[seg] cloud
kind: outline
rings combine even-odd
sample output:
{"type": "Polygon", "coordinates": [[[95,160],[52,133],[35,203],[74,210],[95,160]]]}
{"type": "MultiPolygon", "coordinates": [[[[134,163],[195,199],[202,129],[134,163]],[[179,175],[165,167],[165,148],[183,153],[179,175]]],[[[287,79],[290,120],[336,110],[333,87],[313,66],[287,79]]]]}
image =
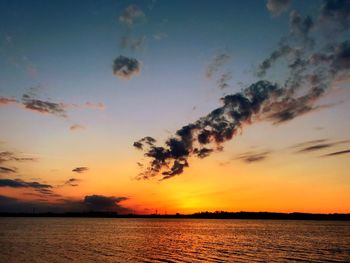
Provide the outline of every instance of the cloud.
{"type": "Polygon", "coordinates": [[[322,157],[329,157],[341,155],[345,154],[349,154],[350,153],[350,149],[348,150],[346,150],[334,152],[323,155],[322,157]]]}
{"type": "Polygon", "coordinates": [[[2,167],[1,165],[0,170],[0,174],[6,174],[15,173],[16,171],[16,169],[9,168],[7,167],[2,167]]]}
{"type": "Polygon", "coordinates": [[[298,35],[299,35],[306,41],[310,41],[308,42],[312,43],[312,41],[309,37],[309,34],[314,25],[314,23],[311,17],[307,15],[304,19],[297,11],[293,10],[290,14],[290,26],[291,34],[298,35]]]}
{"type": "Polygon", "coordinates": [[[33,201],[22,200],[8,196],[0,195],[0,212],[11,213],[33,213],[34,210],[37,213],[45,213],[49,212],[53,213],[76,212],[87,212],[92,211],[105,212],[114,212],[124,214],[131,213],[131,210],[127,208],[120,204],[120,203],[129,198],[123,197],[109,197],[101,195],[95,195],[85,196],[84,200],[80,200],[65,198],[60,198],[53,202],[47,201],[47,199],[41,199],[33,201]]]}
{"type": "Polygon", "coordinates": [[[57,103],[48,101],[44,101],[39,99],[32,98],[30,94],[24,94],[22,97],[22,102],[24,107],[29,110],[44,114],[52,114],[61,117],[66,118],[67,114],[65,110],[65,105],[62,103],[57,103]]]}
{"type": "Polygon", "coordinates": [[[0,107],[1,105],[5,106],[13,104],[20,106],[27,110],[42,114],[48,114],[55,115],[60,117],[67,118],[68,116],[66,110],[70,108],[79,109],[84,109],[105,110],[105,104],[101,103],[86,102],[82,104],[72,104],[61,102],[58,103],[46,100],[38,99],[37,92],[44,88],[40,86],[31,87],[27,92],[22,95],[21,99],[8,98],[4,97],[0,97],[0,107]]]}
{"type": "Polygon", "coordinates": [[[224,96],[221,100],[223,105],[210,113],[194,122],[184,126],[176,132],[175,136],[171,137],[165,142],[165,146],[155,146],[156,140],[148,136],[134,143],[135,148],[145,150],[145,156],[151,159],[146,169],[137,177],[140,179],[147,179],[161,173],[164,180],[183,173],[184,168],[189,167],[188,158],[192,156],[203,158],[208,156],[215,151],[220,151],[223,149],[222,144],[232,138],[243,125],[251,122],[254,115],[258,114],[273,94],[277,95],[281,92],[278,86],[267,81],[260,81],[253,84],[241,92],[236,94],[224,96]]]}
{"type": "Polygon", "coordinates": [[[153,37],[154,39],[159,41],[163,39],[168,37],[169,36],[165,33],[157,33],[153,35],[153,37]]]}
{"type": "MultiPolygon", "coordinates": [[[[258,77],[264,77],[268,70],[273,68],[278,60],[285,60],[286,70],[284,81],[279,84],[264,80],[259,80],[240,92],[223,97],[221,101],[223,105],[195,121],[177,130],[174,135],[165,141],[164,145],[156,145],[155,138],[150,142],[144,138],[135,142],[134,147],[143,150],[145,156],[149,162],[137,177],[139,179],[147,179],[159,175],[164,180],[180,174],[189,166],[189,157],[205,158],[215,152],[223,150],[223,144],[227,141],[232,139],[237,132],[247,125],[255,121],[267,121],[277,124],[285,123],[305,114],[330,107],[332,105],[318,105],[318,101],[328,93],[334,82],[345,74],[350,74],[350,41],[343,36],[322,41],[315,41],[310,34],[311,30],[322,30],[322,25],[309,16],[304,17],[293,11],[290,18],[290,33],[280,41],[278,46],[259,66],[258,77]]],[[[206,71],[206,76],[211,77],[231,57],[224,53],[215,56],[206,71]]],[[[331,142],[305,146],[300,152],[310,152],[325,149],[335,144],[331,142]]],[[[241,159],[249,162],[263,160],[267,153],[245,156],[241,159]]],[[[277,2],[271,1],[271,5],[277,2]]]]}
{"type": "Polygon", "coordinates": [[[133,58],[131,58],[123,56],[119,56],[114,60],[113,65],[113,73],[118,77],[124,79],[131,79],[132,77],[140,72],[141,66],[139,61],[133,58]]]}
{"type": "Polygon", "coordinates": [[[317,139],[315,140],[311,140],[296,144],[296,145],[291,146],[291,148],[306,147],[310,145],[322,143],[326,142],[329,139],[317,139]]]}
{"type": "Polygon", "coordinates": [[[265,75],[268,69],[270,69],[275,62],[280,58],[285,56],[294,51],[289,45],[284,44],[280,44],[278,48],[279,49],[277,49],[271,53],[271,55],[267,58],[258,66],[258,70],[257,75],[260,77],[266,76],[265,75]]]}
{"type": "Polygon", "coordinates": [[[37,182],[27,182],[20,179],[0,179],[0,187],[22,188],[31,188],[43,193],[49,193],[53,187],[54,186],[52,186],[48,184],[44,184],[37,182]]]}
{"type": "Polygon", "coordinates": [[[310,146],[302,149],[298,151],[302,153],[305,152],[311,152],[320,150],[331,147],[334,145],[332,144],[318,144],[316,145],[310,146]]]}
{"type": "Polygon", "coordinates": [[[4,152],[0,152],[0,163],[8,162],[13,161],[17,162],[28,161],[34,161],[38,160],[36,158],[28,157],[21,157],[17,156],[14,152],[6,151],[2,151],[4,152]]]}
{"type": "Polygon", "coordinates": [[[78,130],[82,130],[85,129],[85,126],[78,124],[74,124],[70,126],[70,130],[74,131],[78,130]]]}
{"type": "Polygon", "coordinates": [[[291,0],[267,0],[266,6],[269,11],[275,16],[281,15],[283,13],[288,10],[289,6],[291,2],[291,0]]]}
{"type": "Polygon", "coordinates": [[[207,78],[211,78],[213,74],[217,73],[222,66],[229,62],[229,61],[231,57],[227,52],[221,52],[213,57],[206,68],[205,75],[207,78]]]}
{"type": "Polygon", "coordinates": [[[228,72],[221,74],[221,75],[218,81],[217,82],[218,88],[223,90],[224,89],[228,88],[229,86],[228,81],[230,81],[232,77],[232,74],[229,72],[228,72]]]}
{"type": "Polygon", "coordinates": [[[65,182],[65,185],[67,185],[75,187],[79,185],[78,183],[82,180],[75,178],[71,178],[69,179],[65,182]]]}
{"type": "Polygon", "coordinates": [[[293,148],[302,148],[298,150],[297,153],[305,153],[318,151],[333,147],[339,145],[344,144],[348,144],[350,141],[350,140],[337,141],[333,142],[328,142],[328,140],[324,139],[320,139],[318,140],[314,140],[310,141],[295,145],[293,148]]]}
{"type": "Polygon", "coordinates": [[[144,21],[145,17],[146,17],[144,13],[138,6],[134,5],[129,5],[122,13],[119,17],[119,22],[125,25],[130,27],[134,25],[135,23],[139,23],[143,21],[144,21]]]}
{"type": "Polygon", "coordinates": [[[81,173],[83,173],[89,170],[89,168],[87,167],[77,167],[73,169],[72,172],[81,173]]]}
{"type": "Polygon", "coordinates": [[[36,182],[26,182],[20,179],[16,179],[12,180],[13,179],[0,179],[0,187],[4,187],[21,188],[26,188],[26,187],[38,189],[45,189],[52,188],[52,186],[47,184],[43,184],[36,182]]]}
{"type": "Polygon", "coordinates": [[[271,152],[267,151],[263,152],[249,152],[242,154],[238,155],[235,159],[238,159],[243,161],[247,163],[259,162],[265,160],[271,152]]]}
{"type": "Polygon", "coordinates": [[[347,30],[349,26],[350,20],[350,2],[346,0],[325,0],[321,10],[320,18],[321,22],[329,22],[333,23],[341,30],[347,30]]]}
{"type": "Polygon", "coordinates": [[[112,196],[94,195],[87,195],[89,196],[85,196],[83,203],[91,210],[96,211],[114,211],[125,212],[128,210],[123,207],[119,205],[119,203],[129,199],[126,197],[116,197],[112,196]]]}
{"type": "Polygon", "coordinates": [[[132,38],[132,37],[125,35],[127,36],[123,36],[120,41],[120,44],[122,48],[128,48],[133,51],[142,50],[143,50],[146,42],[146,37],[144,36],[136,38],[132,38]]]}
{"type": "Polygon", "coordinates": [[[2,97],[0,97],[0,105],[7,105],[12,104],[16,104],[19,102],[15,99],[2,97]]]}

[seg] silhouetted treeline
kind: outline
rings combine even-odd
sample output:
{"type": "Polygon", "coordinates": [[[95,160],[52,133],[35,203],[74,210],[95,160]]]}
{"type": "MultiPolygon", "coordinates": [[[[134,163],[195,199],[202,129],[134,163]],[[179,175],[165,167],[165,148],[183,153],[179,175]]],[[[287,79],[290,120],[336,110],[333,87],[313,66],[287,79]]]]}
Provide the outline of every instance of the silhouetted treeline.
{"type": "Polygon", "coordinates": [[[78,212],[56,213],[0,213],[0,217],[74,217],[101,218],[180,218],[187,219],[185,218],[204,219],[263,219],[286,220],[335,220],[350,221],[350,214],[322,214],[300,213],[295,212],[293,213],[258,212],[222,212],[224,211],[216,212],[202,212],[191,214],[171,214],[167,215],[163,214],[150,214],[146,215],[140,214],[120,214],[113,212],[99,212],[91,211],[89,212],[78,212]]]}

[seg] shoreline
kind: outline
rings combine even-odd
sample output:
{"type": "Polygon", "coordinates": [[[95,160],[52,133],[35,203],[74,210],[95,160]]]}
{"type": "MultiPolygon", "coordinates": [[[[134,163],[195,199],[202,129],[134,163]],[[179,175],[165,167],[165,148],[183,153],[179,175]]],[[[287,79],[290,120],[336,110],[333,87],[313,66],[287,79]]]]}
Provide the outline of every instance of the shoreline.
{"type": "Polygon", "coordinates": [[[56,213],[0,213],[0,217],[46,217],[69,218],[135,218],[178,219],[244,219],[267,220],[303,220],[326,221],[350,221],[350,214],[337,213],[327,214],[300,213],[296,212],[290,213],[260,212],[206,212],[191,214],[171,214],[167,215],[163,214],[151,214],[147,215],[139,214],[119,214],[112,212],[101,212],[92,211],[88,212],[78,212],[56,213]]]}

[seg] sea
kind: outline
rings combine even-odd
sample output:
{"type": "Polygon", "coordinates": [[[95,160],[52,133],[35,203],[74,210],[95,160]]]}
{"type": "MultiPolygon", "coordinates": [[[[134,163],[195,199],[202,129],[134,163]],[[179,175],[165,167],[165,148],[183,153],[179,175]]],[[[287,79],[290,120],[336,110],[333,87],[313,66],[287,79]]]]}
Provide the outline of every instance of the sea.
{"type": "Polygon", "coordinates": [[[1,217],[0,222],[0,262],[135,262],[350,262],[350,221],[344,221],[241,220],[233,219],[174,219],[156,218],[134,219],[112,218],[59,218],[1,217]]]}

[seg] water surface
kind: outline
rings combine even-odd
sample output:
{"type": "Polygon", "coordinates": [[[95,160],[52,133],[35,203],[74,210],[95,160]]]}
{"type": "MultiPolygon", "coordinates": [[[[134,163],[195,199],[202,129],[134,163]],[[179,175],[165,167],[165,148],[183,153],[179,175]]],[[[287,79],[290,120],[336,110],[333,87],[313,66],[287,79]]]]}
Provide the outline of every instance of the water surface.
{"type": "Polygon", "coordinates": [[[350,262],[350,222],[312,221],[247,220],[177,219],[110,219],[78,218],[0,218],[0,262],[7,262],[287,262],[350,262]]]}

